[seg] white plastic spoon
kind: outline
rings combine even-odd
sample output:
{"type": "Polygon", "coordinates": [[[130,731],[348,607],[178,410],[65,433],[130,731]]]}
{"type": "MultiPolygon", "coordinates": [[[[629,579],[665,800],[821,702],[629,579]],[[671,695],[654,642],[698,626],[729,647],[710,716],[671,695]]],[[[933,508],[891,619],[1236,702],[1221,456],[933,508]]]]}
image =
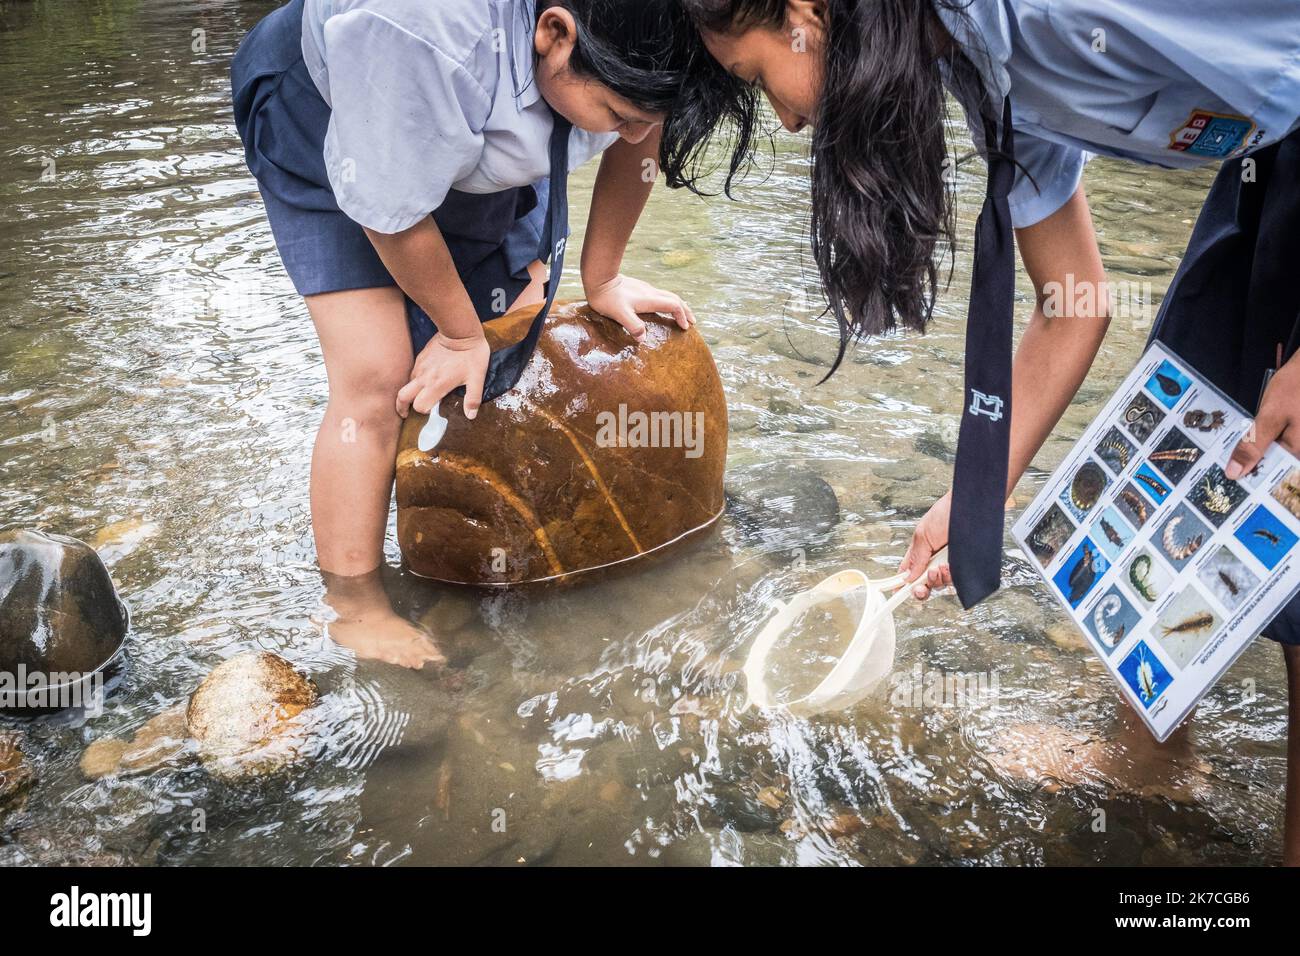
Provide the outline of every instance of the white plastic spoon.
{"type": "Polygon", "coordinates": [[[448,421],[441,413],[440,404],[431,409],[428,420],[418,436],[417,447],[422,452],[427,453],[437,447],[446,433],[448,421]]]}

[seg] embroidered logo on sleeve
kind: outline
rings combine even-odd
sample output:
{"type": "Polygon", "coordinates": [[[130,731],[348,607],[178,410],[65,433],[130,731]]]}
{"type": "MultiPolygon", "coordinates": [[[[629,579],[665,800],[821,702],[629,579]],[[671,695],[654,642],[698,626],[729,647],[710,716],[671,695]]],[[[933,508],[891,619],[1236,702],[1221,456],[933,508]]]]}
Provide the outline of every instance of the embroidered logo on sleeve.
{"type": "Polygon", "coordinates": [[[1255,128],[1255,123],[1244,117],[1194,111],[1185,125],[1171,134],[1170,149],[1212,159],[1227,158],[1246,146],[1248,140],[1255,128]]]}

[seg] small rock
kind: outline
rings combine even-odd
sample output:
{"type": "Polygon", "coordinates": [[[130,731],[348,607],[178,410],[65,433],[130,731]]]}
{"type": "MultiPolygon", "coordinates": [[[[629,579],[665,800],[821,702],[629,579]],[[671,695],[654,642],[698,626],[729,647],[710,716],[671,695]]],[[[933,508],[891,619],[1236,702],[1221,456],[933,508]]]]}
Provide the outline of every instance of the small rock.
{"type": "Polygon", "coordinates": [[[853,835],[861,831],[865,825],[863,820],[858,814],[851,811],[844,811],[835,814],[824,826],[825,833],[832,839],[839,839],[853,835]]]}
{"type": "Polygon", "coordinates": [[[751,473],[738,477],[735,484],[728,488],[729,509],[737,526],[746,536],[768,544],[786,544],[806,546],[833,529],[841,517],[838,499],[828,483],[809,469],[782,463],[756,469],[751,473]]]}
{"type": "Polygon", "coordinates": [[[436,637],[453,633],[465,627],[476,617],[476,607],[472,600],[466,597],[455,595],[446,595],[422,616],[420,623],[436,637]]]}
{"type": "Polygon", "coordinates": [[[81,773],[89,780],[97,780],[116,773],[135,774],[148,772],[168,763],[187,751],[189,739],[186,726],[185,705],[178,705],[152,718],[139,728],[129,741],[109,736],[93,742],[83,752],[80,764],[81,773]]]}
{"type": "Polygon", "coordinates": [[[685,268],[698,260],[699,254],[690,250],[671,250],[664,253],[661,257],[661,261],[664,267],[671,269],[685,268]]]}
{"type": "Polygon", "coordinates": [[[170,709],[152,718],[137,731],[121,758],[121,769],[127,773],[143,773],[166,764],[185,752],[189,738],[186,723],[186,708],[182,705],[170,709]]]}
{"type": "Polygon", "coordinates": [[[268,652],[251,651],[240,654],[216,667],[190,698],[185,718],[189,735],[195,740],[204,766],[218,778],[233,781],[273,773],[294,760],[303,742],[302,724],[294,719],[318,702],[319,695],[315,685],[281,657],[268,652]]]}
{"type": "Polygon", "coordinates": [[[1070,652],[1084,651],[1088,649],[1087,643],[1078,628],[1073,623],[1057,623],[1047,627],[1044,632],[1045,636],[1058,648],[1063,651],[1070,652]]]}
{"type": "Polygon", "coordinates": [[[130,745],[127,741],[116,738],[108,737],[94,741],[83,751],[80,763],[81,774],[88,780],[97,780],[120,771],[122,758],[130,745]]]}
{"type": "Polygon", "coordinates": [[[18,802],[30,787],[34,779],[34,774],[20,746],[20,738],[17,734],[0,732],[0,816],[18,802]]]}

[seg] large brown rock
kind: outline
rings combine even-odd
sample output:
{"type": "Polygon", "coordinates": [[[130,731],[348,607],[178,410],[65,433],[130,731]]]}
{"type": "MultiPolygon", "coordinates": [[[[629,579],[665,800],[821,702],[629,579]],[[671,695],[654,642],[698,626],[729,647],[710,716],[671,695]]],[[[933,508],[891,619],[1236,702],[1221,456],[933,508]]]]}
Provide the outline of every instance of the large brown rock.
{"type": "MultiPolygon", "coordinates": [[[[29,676],[40,673],[47,680],[59,684],[67,674],[89,675],[99,670],[115,655],[123,643],[128,627],[128,613],[117,595],[107,569],[92,547],[70,537],[27,530],[0,532],[0,672],[15,674],[21,665],[29,676]]],[[[16,703],[0,695],[0,707],[16,703]]]]}
{"type": "MultiPolygon", "coordinates": [[[[697,330],[683,331],[668,319],[648,314],[646,339],[637,345],[621,327],[578,303],[554,309],[536,353],[516,389],[482,408],[475,422],[465,420],[459,397],[444,400],[441,411],[450,423],[439,445],[427,454],[417,448],[417,438],[427,419],[413,414],[403,427],[397,462],[398,537],[406,563],[418,575],[452,583],[498,585],[562,579],[645,556],[711,525],[722,513],[728,423],[725,397],[713,357],[697,330]]],[[[537,309],[530,307],[486,324],[493,349],[521,338],[537,309]]]]}

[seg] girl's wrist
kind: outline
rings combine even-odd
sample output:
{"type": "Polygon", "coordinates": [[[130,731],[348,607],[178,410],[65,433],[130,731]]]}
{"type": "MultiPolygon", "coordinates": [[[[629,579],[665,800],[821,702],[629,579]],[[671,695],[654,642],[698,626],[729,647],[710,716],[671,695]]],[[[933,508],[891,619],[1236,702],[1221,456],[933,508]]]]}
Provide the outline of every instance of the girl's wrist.
{"type": "Polygon", "coordinates": [[[476,324],[472,331],[466,330],[467,334],[457,335],[440,329],[433,341],[437,341],[443,347],[453,351],[468,351],[478,347],[485,341],[486,337],[481,324],[476,324]]]}
{"type": "Polygon", "coordinates": [[[584,273],[582,279],[585,295],[589,298],[606,290],[621,280],[622,276],[617,270],[610,272],[603,270],[599,272],[584,273]],[[599,275],[603,278],[595,278],[599,275]]]}

